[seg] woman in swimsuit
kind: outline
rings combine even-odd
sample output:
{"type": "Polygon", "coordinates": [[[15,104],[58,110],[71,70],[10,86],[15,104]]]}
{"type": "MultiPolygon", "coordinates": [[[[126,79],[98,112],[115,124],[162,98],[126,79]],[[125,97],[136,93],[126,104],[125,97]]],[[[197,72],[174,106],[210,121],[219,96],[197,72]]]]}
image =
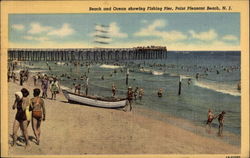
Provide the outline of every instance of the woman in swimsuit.
{"type": "Polygon", "coordinates": [[[208,116],[207,114],[208,118],[206,123],[209,127],[208,133],[209,132],[210,134],[211,130],[211,124],[214,118],[215,118],[214,115],[210,109],[208,111],[208,116]]]}
{"type": "Polygon", "coordinates": [[[17,111],[14,122],[13,127],[13,142],[12,146],[16,145],[17,135],[17,131],[18,133],[19,127],[22,131],[26,142],[26,146],[29,146],[28,133],[27,129],[28,125],[28,122],[26,113],[27,105],[25,100],[28,100],[26,99],[29,94],[28,90],[24,88],[21,91],[23,92],[16,92],[15,95],[16,98],[14,103],[12,107],[13,110],[17,109],[17,111]]]}
{"type": "Polygon", "coordinates": [[[40,89],[36,88],[33,90],[33,94],[34,98],[31,99],[31,103],[32,117],[32,126],[34,133],[36,137],[37,143],[38,146],[40,142],[41,127],[40,129],[41,124],[41,120],[45,121],[45,108],[43,99],[39,97],[40,93],[40,89]]]}

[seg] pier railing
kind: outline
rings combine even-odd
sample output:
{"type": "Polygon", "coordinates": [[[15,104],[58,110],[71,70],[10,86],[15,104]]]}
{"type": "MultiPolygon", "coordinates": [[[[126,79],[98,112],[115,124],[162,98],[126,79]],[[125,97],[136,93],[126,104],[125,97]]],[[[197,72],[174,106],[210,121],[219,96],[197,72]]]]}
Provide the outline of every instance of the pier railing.
{"type": "Polygon", "coordinates": [[[30,49],[18,48],[12,48],[8,49],[8,57],[9,61],[17,60],[18,61],[108,61],[131,60],[137,60],[160,59],[166,59],[167,57],[167,48],[165,47],[135,47],[133,48],[93,48],[71,49],[34,49],[28,48],[30,49]]]}

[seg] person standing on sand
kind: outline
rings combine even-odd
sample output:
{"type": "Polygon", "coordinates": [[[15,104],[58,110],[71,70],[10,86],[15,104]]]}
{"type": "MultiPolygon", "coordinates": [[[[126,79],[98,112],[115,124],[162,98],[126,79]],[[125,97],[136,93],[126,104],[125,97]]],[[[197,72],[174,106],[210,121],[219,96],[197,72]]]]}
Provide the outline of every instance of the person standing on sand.
{"type": "Polygon", "coordinates": [[[218,135],[221,136],[222,136],[223,129],[224,125],[224,115],[227,113],[224,111],[222,111],[219,115],[214,118],[217,118],[218,116],[219,128],[218,135]]]}
{"type": "Polygon", "coordinates": [[[46,99],[48,96],[47,95],[47,91],[49,84],[49,82],[46,74],[45,74],[42,79],[41,82],[42,93],[42,97],[46,99]]]}
{"type": "MultiPolygon", "coordinates": [[[[132,87],[128,87],[127,96],[128,103],[130,107],[130,112],[132,110],[132,106],[133,96],[133,91],[132,87]]],[[[125,109],[124,111],[126,111],[125,109]]],[[[127,106],[126,105],[126,107],[127,107],[127,106]]]]}
{"type": "Polygon", "coordinates": [[[40,142],[41,126],[41,120],[45,121],[45,107],[43,99],[39,97],[40,93],[40,89],[36,88],[33,90],[33,94],[34,98],[31,99],[31,108],[30,108],[32,111],[32,127],[36,138],[37,144],[38,146],[40,142]]]}
{"type": "Polygon", "coordinates": [[[28,100],[27,99],[28,94],[29,96],[29,93],[27,89],[22,89],[22,92],[16,92],[15,95],[16,98],[14,103],[12,107],[12,108],[14,111],[17,107],[17,113],[16,113],[14,122],[13,127],[13,142],[12,146],[15,146],[16,144],[17,137],[17,133],[19,129],[20,128],[23,134],[25,139],[26,147],[30,145],[29,143],[28,136],[28,130],[27,132],[28,122],[26,112],[26,110],[27,108],[24,100],[28,100]],[[25,95],[26,99],[24,99],[24,97],[25,95]],[[23,96],[23,92],[24,94],[23,96]]]}
{"type": "Polygon", "coordinates": [[[207,117],[208,115],[207,123],[206,123],[208,127],[209,125],[209,133],[211,129],[211,124],[214,118],[215,118],[213,113],[212,113],[211,109],[208,110],[208,114],[207,117]]]}
{"type": "Polygon", "coordinates": [[[22,69],[19,74],[20,78],[20,85],[23,86],[23,81],[24,77],[23,74],[24,76],[22,69]]]}
{"type": "Polygon", "coordinates": [[[34,75],[33,77],[34,83],[34,85],[35,87],[38,79],[38,76],[36,75],[34,75]]]}
{"type": "Polygon", "coordinates": [[[50,85],[50,88],[52,96],[51,99],[54,100],[52,99],[56,100],[56,94],[59,93],[60,87],[58,82],[56,78],[55,77],[50,85]]]}

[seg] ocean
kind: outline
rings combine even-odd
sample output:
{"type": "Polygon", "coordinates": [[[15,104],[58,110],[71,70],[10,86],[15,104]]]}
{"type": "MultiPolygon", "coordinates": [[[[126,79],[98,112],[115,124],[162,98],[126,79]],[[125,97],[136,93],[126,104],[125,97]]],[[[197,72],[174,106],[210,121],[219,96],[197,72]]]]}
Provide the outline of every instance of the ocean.
{"type": "MultiPolygon", "coordinates": [[[[60,79],[60,83],[64,88],[73,89],[73,83],[84,85],[86,81],[80,77],[86,75],[89,77],[89,94],[99,96],[112,96],[111,86],[115,84],[117,91],[117,97],[126,97],[127,86],[138,87],[144,89],[144,95],[141,101],[137,100],[132,104],[136,107],[162,113],[168,116],[184,120],[177,123],[172,119],[165,119],[156,115],[147,116],[170,123],[190,131],[204,136],[222,140],[234,145],[240,146],[241,122],[241,94],[237,87],[240,82],[241,70],[240,64],[241,52],[237,51],[205,51],[201,52],[195,51],[169,51],[167,59],[157,60],[133,61],[128,61],[93,63],[89,65],[82,61],[78,65],[68,62],[25,62],[24,66],[29,67],[31,72],[38,72],[45,73],[56,76],[60,79]],[[216,115],[225,110],[224,137],[217,137],[216,134],[210,134],[203,130],[206,124],[208,108],[216,115]],[[180,76],[182,80],[181,95],[178,95],[178,88],[180,76]],[[157,94],[159,88],[163,88],[163,97],[159,98],[157,94]],[[125,83],[126,78],[127,68],[129,69],[129,75],[128,86],[125,83]],[[51,71],[48,70],[48,64],[51,68],[51,71]],[[191,79],[191,83],[187,84],[189,79],[191,79]]],[[[212,122],[212,129],[215,131],[219,128],[217,119],[212,122]]],[[[143,112],[140,112],[145,115],[150,115],[143,112]]],[[[82,90],[84,94],[84,86],[82,90]]]]}

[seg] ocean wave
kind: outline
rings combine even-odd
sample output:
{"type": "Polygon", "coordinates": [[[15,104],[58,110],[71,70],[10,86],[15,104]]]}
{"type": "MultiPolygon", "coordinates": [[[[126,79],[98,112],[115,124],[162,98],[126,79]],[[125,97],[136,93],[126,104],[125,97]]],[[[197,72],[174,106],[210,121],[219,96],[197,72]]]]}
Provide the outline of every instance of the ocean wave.
{"type": "Polygon", "coordinates": [[[55,64],[60,65],[65,65],[65,63],[63,62],[58,62],[55,64]]]}
{"type": "Polygon", "coordinates": [[[163,75],[164,73],[165,72],[157,71],[152,71],[152,74],[155,75],[163,75]]]}
{"type": "Polygon", "coordinates": [[[218,92],[231,95],[234,96],[241,96],[240,92],[237,90],[236,86],[218,83],[207,82],[201,81],[196,81],[195,80],[194,85],[199,87],[208,89],[218,92]]]}
{"type": "Polygon", "coordinates": [[[140,72],[152,72],[152,70],[143,68],[142,69],[141,67],[140,72]]]}
{"type": "Polygon", "coordinates": [[[114,69],[123,68],[123,66],[110,65],[104,64],[99,67],[104,68],[114,69]]]}

